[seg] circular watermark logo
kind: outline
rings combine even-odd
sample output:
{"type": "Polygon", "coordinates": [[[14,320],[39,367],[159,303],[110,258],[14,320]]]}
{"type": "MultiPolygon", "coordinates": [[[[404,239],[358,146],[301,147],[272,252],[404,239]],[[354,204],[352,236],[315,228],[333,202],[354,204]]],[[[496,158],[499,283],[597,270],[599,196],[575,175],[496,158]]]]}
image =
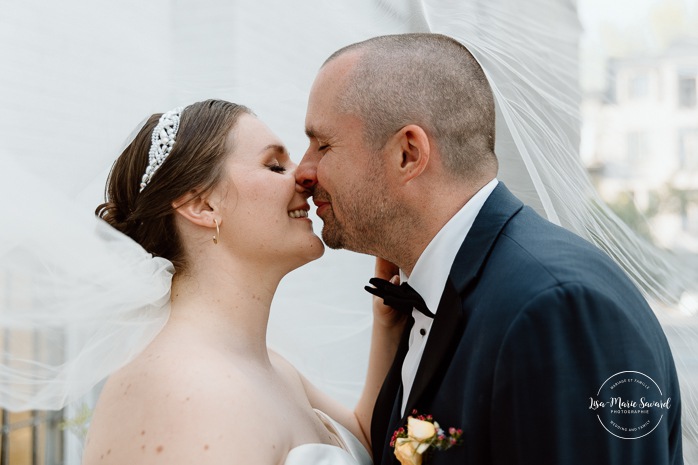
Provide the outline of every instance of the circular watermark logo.
{"type": "Polygon", "coordinates": [[[590,397],[589,409],[595,412],[600,423],[610,434],[622,439],[638,439],[648,435],[659,425],[667,411],[671,408],[671,398],[666,396],[655,381],[645,374],[637,371],[623,371],[613,375],[603,382],[595,397],[590,397]]]}

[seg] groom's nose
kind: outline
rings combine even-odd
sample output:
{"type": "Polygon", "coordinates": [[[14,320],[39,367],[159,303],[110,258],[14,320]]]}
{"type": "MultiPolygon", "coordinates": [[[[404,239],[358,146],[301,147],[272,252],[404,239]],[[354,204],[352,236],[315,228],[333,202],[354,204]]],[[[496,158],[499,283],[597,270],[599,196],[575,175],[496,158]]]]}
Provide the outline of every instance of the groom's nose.
{"type": "Polygon", "coordinates": [[[318,151],[313,151],[312,147],[307,150],[297,168],[295,173],[296,183],[306,189],[311,190],[317,183],[317,168],[321,155],[318,151]]]}

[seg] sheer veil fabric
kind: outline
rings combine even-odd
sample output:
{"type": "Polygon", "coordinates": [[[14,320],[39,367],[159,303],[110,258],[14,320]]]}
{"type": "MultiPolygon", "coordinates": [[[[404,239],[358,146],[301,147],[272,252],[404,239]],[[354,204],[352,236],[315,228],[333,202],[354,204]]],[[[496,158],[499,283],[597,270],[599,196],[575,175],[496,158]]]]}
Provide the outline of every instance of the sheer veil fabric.
{"type": "MultiPolygon", "coordinates": [[[[338,47],[376,35],[422,31],[445,33],[467,45],[482,65],[492,85],[497,105],[497,153],[500,159],[500,179],[541,214],[600,246],[626,270],[652,303],[672,345],[683,388],[685,455],[691,457],[698,442],[698,380],[694,374],[698,359],[697,316],[681,306],[681,299],[698,288],[698,272],[639,238],[612,214],[595,192],[578,157],[579,133],[578,43],[581,32],[574,0],[434,0],[426,1],[368,0],[325,2],[155,0],[151,2],[118,1],[96,7],[77,0],[66,0],[59,5],[3,2],[0,32],[4,46],[0,50],[0,178],[4,201],[0,207],[0,321],[4,363],[0,371],[0,405],[10,409],[57,408],[74,401],[141,350],[166,322],[171,266],[164,260],[150,258],[139,246],[92,217],[100,200],[108,168],[119,153],[122,139],[146,115],[207,98],[223,98],[250,106],[288,145],[296,162],[304,151],[303,121],[308,91],[319,66],[338,47]]],[[[371,318],[369,297],[361,288],[372,274],[371,257],[328,250],[323,258],[295,272],[283,282],[273,305],[268,341],[320,386],[350,406],[358,397],[365,373],[371,318]]],[[[314,218],[319,233],[322,221],[314,218]]]]}

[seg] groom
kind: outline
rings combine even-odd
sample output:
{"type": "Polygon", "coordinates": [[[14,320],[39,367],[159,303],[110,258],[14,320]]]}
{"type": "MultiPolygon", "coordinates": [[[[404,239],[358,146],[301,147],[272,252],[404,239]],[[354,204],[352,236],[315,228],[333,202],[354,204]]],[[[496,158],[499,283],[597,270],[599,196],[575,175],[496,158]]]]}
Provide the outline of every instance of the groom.
{"type": "Polygon", "coordinates": [[[544,220],[515,197],[496,179],[498,164],[494,151],[494,104],[490,87],[478,63],[460,43],[437,34],[411,34],[376,38],[338,50],[322,66],[310,93],[306,122],[310,145],[296,172],[297,182],[311,192],[324,225],[322,235],[327,245],[382,257],[399,266],[401,278],[420,294],[428,311],[413,309],[400,348],[375,405],[370,433],[375,464],[397,463],[391,443],[393,432],[406,425],[414,410],[433,417],[447,433],[450,426],[464,431],[458,444],[444,451],[431,445],[424,454],[430,464],[586,464],[682,464],[679,390],[673,359],[658,321],[636,288],[605,254],[575,235],[544,220]]]}

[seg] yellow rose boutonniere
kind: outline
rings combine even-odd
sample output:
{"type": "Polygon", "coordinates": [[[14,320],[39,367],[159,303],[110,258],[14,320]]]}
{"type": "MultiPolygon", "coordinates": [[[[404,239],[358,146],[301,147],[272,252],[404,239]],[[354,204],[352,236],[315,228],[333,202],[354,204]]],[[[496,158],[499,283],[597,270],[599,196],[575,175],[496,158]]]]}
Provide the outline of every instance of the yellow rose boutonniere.
{"type": "Polygon", "coordinates": [[[451,427],[447,436],[431,415],[418,415],[416,411],[413,411],[413,416],[408,417],[407,430],[402,427],[395,431],[390,444],[394,449],[394,454],[402,465],[421,465],[425,454],[430,449],[445,450],[462,442],[462,430],[451,427]]]}

